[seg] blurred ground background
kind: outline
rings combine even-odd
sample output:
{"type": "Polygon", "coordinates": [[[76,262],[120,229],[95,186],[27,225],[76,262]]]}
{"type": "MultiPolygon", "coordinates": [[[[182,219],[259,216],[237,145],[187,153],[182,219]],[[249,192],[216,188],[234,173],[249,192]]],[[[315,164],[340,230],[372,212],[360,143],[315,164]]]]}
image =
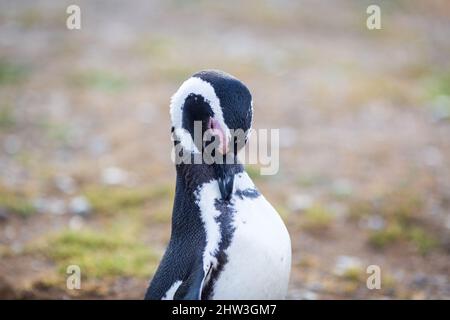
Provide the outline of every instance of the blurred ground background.
{"type": "Polygon", "coordinates": [[[413,299],[450,298],[450,36],[450,2],[444,1],[271,1],[0,1],[0,298],[141,298],[169,238],[175,173],[170,158],[169,98],[189,75],[203,68],[223,69],[243,80],[253,92],[256,128],[281,128],[281,168],[276,176],[259,176],[258,166],[248,166],[248,170],[263,193],[285,219],[293,243],[293,264],[289,299],[364,298],[413,299]],[[66,30],[66,6],[75,2],[82,8],[82,31],[66,30]],[[365,25],[367,5],[377,3],[382,9],[382,30],[368,31],[365,25]],[[82,290],[66,290],[66,267],[72,263],[82,267],[82,290]],[[382,290],[366,289],[366,267],[373,264],[381,266],[382,290]]]}

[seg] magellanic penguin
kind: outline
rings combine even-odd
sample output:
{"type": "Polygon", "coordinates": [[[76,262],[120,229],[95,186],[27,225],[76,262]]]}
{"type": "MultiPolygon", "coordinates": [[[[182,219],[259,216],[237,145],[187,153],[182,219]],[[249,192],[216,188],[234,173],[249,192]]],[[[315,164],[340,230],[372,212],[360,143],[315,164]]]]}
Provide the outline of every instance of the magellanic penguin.
{"type": "MultiPolygon", "coordinates": [[[[165,253],[145,295],[147,299],[284,299],[287,292],[291,263],[291,244],[288,232],[278,213],[257,189],[242,165],[237,163],[176,163],[176,189],[173,209],[171,238],[165,253]]],[[[194,143],[194,120],[201,123],[203,132],[210,129],[219,142],[217,150],[226,155],[230,145],[230,130],[240,129],[247,133],[251,127],[253,112],[252,98],[248,89],[241,81],[226,73],[214,70],[206,70],[197,73],[183,83],[171,99],[170,112],[175,145],[180,144],[183,153],[192,156],[205,146],[194,143]]],[[[233,150],[235,160],[237,150],[233,150]]]]}

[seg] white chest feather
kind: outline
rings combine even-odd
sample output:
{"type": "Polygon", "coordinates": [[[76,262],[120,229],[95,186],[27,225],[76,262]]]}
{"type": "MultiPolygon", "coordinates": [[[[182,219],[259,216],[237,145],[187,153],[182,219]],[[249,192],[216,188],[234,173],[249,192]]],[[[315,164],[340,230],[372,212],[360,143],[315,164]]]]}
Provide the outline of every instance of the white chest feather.
{"type": "MultiPolygon", "coordinates": [[[[276,211],[262,195],[254,196],[241,196],[234,193],[231,200],[231,204],[234,210],[232,223],[234,231],[231,243],[225,251],[228,260],[214,284],[213,299],[284,299],[287,292],[291,262],[291,247],[289,235],[283,222],[276,211]]],[[[216,199],[221,197],[216,180],[202,186],[198,193],[199,205],[207,236],[207,243],[204,255],[204,268],[206,273],[210,266],[218,266],[215,257],[221,240],[220,225],[216,218],[222,213],[216,209],[214,205],[216,199]]],[[[251,190],[256,188],[245,172],[235,176],[235,191],[251,190]]]]}

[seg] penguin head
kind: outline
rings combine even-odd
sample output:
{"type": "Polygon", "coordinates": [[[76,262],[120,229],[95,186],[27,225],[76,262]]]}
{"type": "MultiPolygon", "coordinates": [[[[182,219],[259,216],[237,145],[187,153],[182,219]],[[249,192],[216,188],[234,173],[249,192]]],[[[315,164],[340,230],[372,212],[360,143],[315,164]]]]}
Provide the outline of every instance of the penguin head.
{"type": "Polygon", "coordinates": [[[206,70],[196,73],[184,82],[171,98],[170,111],[172,126],[172,131],[176,139],[182,146],[183,150],[191,152],[200,152],[204,146],[202,138],[207,130],[219,141],[217,149],[220,153],[225,154],[231,150],[237,153],[238,149],[242,148],[246,141],[251,128],[253,113],[252,97],[247,87],[238,79],[224,72],[216,70],[206,70]],[[193,135],[200,133],[200,140],[193,135]]]}

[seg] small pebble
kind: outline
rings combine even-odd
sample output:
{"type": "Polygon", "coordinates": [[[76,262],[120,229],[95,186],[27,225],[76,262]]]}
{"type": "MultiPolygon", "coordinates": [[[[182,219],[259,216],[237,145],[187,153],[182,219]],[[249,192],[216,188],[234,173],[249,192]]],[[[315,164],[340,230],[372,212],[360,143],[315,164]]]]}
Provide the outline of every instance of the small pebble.
{"type": "Polygon", "coordinates": [[[382,230],[385,226],[385,222],[382,216],[378,215],[372,215],[368,218],[367,223],[367,228],[371,230],[382,230]]]}
{"type": "Polygon", "coordinates": [[[75,192],[76,188],[75,182],[73,178],[69,176],[60,176],[55,178],[55,184],[58,189],[62,192],[66,194],[72,194],[75,192]]]}
{"type": "Polygon", "coordinates": [[[84,219],[80,216],[75,216],[71,218],[69,222],[69,228],[72,230],[76,231],[81,230],[84,225],[84,219]]]}
{"type": "Polygon", "coordinates": [[[88,200],[83,196],[77,196],[70,201],[69,205],[69,209],[70,213],[78,215],[88,215],[91,211],[91,206],[88,200]]]}
{"type": "Polygon", "coordinates": [[[10,247],[11,251],[15,254],[19,254],[23,252],[23,245],[18,242],[13,242],[15,243],[12,243],[10,247]]]}
{"type": "Polygon", "coordinates": [[[98,156],[107,152],[109,148],[108,143],[102,137],[98,136],[96,137],[95,137],[89,142],[88,147],[90,153],[94,156],[98,156]]]}
{"type": "Polygon", "coordinates": [[[318,294],[312,291],[305,289],[301,289],[297,290],[293,290],[288,294],[288,298],[295,300],[317,300],[318,298],[318,294]]]}
{"type": "Polygon", "coordinates": [[[313,199],[311,196],[304,194],[299,194],[292,196],[288,201],[288,206],[290,210],[295,211],[303,211],[307,209],[312,207],[313,203],[313,199]]]}
{"type": "Polygon", "coordinates": [[[113,167],[108,167],[103,169],[102,172],[102,180],[103,184],[110,185],[122,185],[126,183],[128,176],[127,172],[120,168],[112,166],[113,167]]]}
{"type": "Polygon", "coordinates": [[[335,274],[340,276],[344,275],[347,270],[354,269],[358,269],[362,267],[362,263],[360,259],[356,257],[341,255],[343,256],[338,256],[335,264],[334,271],[335,274]]]}
{"type": "Polygon", "coordinates": [[[6,208],[2,207],[0,207],[0,222],[4,222],[8,220],[9,216],[7,211],[6,208]]]}
{"type": "Polygon", "coordinates": [[[63,199],[53,198],[48,198],[40,197],[34,200],[34,206],[37,212],[42,213],[48,213],[56,215],[61,215],[66,213],[66,205],[64,200],[63,199]]]}
{"type": "Polygon", "coordinates": [[[10,240],[14,239],[16,236],[16,232],[13,226],[7,225],[4,230],[4,234],[7,239],[10,240]]]}
{"type": "Polygon", "coordinates": [[[431,111],[433,119],[437,121],[445,120],[450,118],[450,97],[446,95],[439,95],[433,100],[431,108],[431,111]]]}
{"type": "Polygon", "coordinates": [[[9,135],[5,138],[4,143],[4,148],[5,152],[11,155],[17,154],[20,151],[22,144],[18,136],[14,135],[9,135]]]}
{"type": "Polygon", "coordinates": [[[335,181],[334,181],[332,186],[333,192],[336,196],[341,197],[347,197],[351,195],[353,191],[352,185],[350,181],[345,179],[339,179],[335,181]]]}

